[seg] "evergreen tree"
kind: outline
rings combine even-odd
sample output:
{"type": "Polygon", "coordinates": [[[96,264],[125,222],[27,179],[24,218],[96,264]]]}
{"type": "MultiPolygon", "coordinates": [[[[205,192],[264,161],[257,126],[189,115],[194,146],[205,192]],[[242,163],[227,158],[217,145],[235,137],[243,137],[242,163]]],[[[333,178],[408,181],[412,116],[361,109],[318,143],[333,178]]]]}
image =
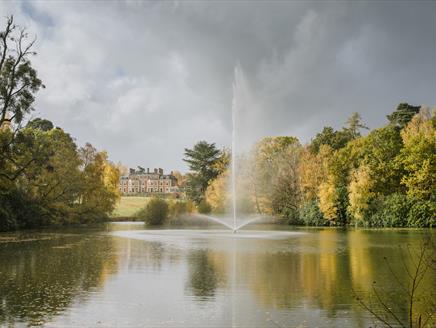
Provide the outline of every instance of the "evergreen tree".
{"type": "Polygon", "coordinates": [[[407,103],[400,103],[394,112],[389,115],[387,115],[387,117],[390,123],[402,129],[403,128],[408,124],[417,113],[419,113],[421,106],[414,106],[410,105],[407,103]]]}
{"type": "Polygon", "coordinates": [[[210,182],[214,179],[221,173],[218,164],[222,156],[222,152],[218,149],[216,147],[215,143],[208,143],[205,141],[200,141],[191,149],[185,148],[185,158],[183,159],[187,164],[192,173],[187,176],[187,185],[186,187],[188,196],[198,204],[203,200],[205,192],[210,182]]]}

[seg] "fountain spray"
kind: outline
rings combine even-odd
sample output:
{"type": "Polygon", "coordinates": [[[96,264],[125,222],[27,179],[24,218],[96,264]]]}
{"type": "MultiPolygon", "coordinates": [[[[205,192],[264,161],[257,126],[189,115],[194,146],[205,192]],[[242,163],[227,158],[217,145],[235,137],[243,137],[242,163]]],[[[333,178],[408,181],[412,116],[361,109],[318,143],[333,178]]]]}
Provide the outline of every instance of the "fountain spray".
{"type": "Polygon", "coordinates": [[[231,175],[232,197],[233,223],[233,233],[236,233],[237,228],[236,215],[236,115],[237,105],[238,105],[236,100],[237,84],[238,67],[235,67],[235,79],[233,85],[233,90],[232,113],[232,136],[231,159],[231,175]]]}

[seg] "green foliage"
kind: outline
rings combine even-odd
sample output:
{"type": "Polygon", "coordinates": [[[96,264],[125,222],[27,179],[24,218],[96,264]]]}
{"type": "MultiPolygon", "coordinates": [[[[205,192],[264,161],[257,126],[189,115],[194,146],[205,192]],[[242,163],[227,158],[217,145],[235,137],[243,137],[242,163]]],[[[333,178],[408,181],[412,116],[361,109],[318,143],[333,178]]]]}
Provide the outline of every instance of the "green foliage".
{"type": "Polygon", "coordinates": [[[412,227],[436,227],[436,202],[433,200],[415,200],[410,208],[409,212],[407,216],[407,226],[412,227]]]}
{"type": "Polygon", "coordinates": [[[6,230],[24,228],[34,228],[39,226],[94,222],[104,220],[113,209],[118,196],[117,184],[118,180],[117,170],[108,162],[105,152],[98,152],[91,146],[86,146],[93,149],[93,157],[89,154],[85,161],[71,137],[60,128],[46,130],[27,127],[14,133],[8,130],[0,130],[0,147],[3,151],[0,155],[0,194],[2,198],[0,205],[1,230],[6,230]]]}
{"type": "Polygon", "coordinates": [[[6,120],[16,123],[21,123],[25,114],[33,110],[32,105],[35,99],[35,93],[43,86],[42,81],[38,78],[36,70],[32,66],[29,58],[37,53],[32,50],[35,40],[28,42],[28,36],[25,30],[14,24],[14,18],[11,16],[7,18],[6,26],[4,30],[0,32],[0,127],[6,120]]]}
{"type": "Polygon", "coordinates": [[[23,229],[34,228],[48,224],[51,216],[49,212],[40,203],[36,202],[24,192],[16,189],[14,189],[0,194],[0,231],[6,231],[18,229],[23,229]]]}
{"type": "Polygon", "coordinates": [[[397,127],[401,128],[405,127],[420,110],[421,106],[414,106],[410,105],[407,103],[400,103],[394,112],[386,116],[391,124],[397,127]]]}
{"type": "Polygon", "coordinates": [[[139,211],[136,215],[138,219],[144,221],[148,225],[161,225],[165,223],[168,218],[169,211],[169,207],[167,202],[163,199],[157,198],[152,198],[148,203],[143,209],[139,211]]]}
{"type": "Polygon", "coordinates": [[[303,205],[299,210],[299,217],[303,224],[310,226],[326,226],[330,224],[330,223],[323,215],[319,208],[317,201],[312,201],[303,205]]]}
{"type": "Polygon", "coordinates": [[[430,200],[434,192],[436,184],[436,130],[433,124],[430,113],[426,110],[422,110],[419,114],[415,116],[401,132],[401,136],[403,140],[404,146],[401,150],[401,153],[398,157],[397,162],[405,171],[401,179],[401,183],[405,186],[409,197],[424,200],[430,200]]]}
{"type": "Polygon", "coordinates": [[[382,200],[374,201],[373,206],[373,210],[374,214],[369,218],[367,225],[374,227],[396,227],[415,226],[408,224],[407,219],[411,207],[411,203],[407,196],[403,194],[399,193],[396,193],[389,195],[382,200]]]}
{"type": "Polygon", "coordinates": [[[319,151],[322,145],[326,145],[330,146],[334,150],[338,150],[346,146],[348,142],[357,138],[361,136],[360,129],[369,129],[362,123],[361,118],[359,113],[353,113],[351,117],[347,121],[347,126],[342,129],[337,131],[330,127],[324,127],[322,131],[315,136],[312,140],[309,146],[309,150],[316,155],[319,151]]]}
{"type": "Polygon", "coordinates": [[[79,149],[79,156],[82,163],[82,172],[83,184],[78,202],[79,202],[82,216],[88,215],[92,212],[97,217],[106,218],[108,213],[111,213],[115,208],[116,201],[119,199],[119,195],[117,187],[119,176],[114,166],[107,161],[107,154],[104,152],[99,152],[91,145],[88,142],[85,146],[79,149]],[[105,175],[114,173],[112,172],[115,171],[115,177],[111,179],[105,179],[105,175]]]}
{"type": "Polygon", "coordinates": [[[344,131],[337,131],[330,127],[324,127],[322,131],[316,135],[314,139],[313,138],[309,147],[312,153],[318,153],[321,146],[326,145],[330,146],[332,149],[337,150],[343,148],[351,139],[352,141],[352,136],[348,132],[344,131]]]}
{"type": "Polygon", "coordinates": [[[38,118],[32,119],[34,120],[29,121],[26,127],[28,128],[35,129],[39,129],[43,131],[48,131],[53,129],[54,127],[53,123],[50,121],[46,119],[38,118]]]}
{"type": "Polygon", "coordinates": [[[256,209],[259,213],[275,214],[287,217],[291,210],[295,210],[298,206],[300,196],[300,192],[298,186],[298,168],[299,154],[301,150],[301,146],[297,138],[285,136],[272,137],[264,138],[255,145],[250,158],[248,178],[253,184],[247,188],[253,191],[253,198],[256,209]]]}
{"type": "Polygon", "coordinates": [[[211,213],[212,209],[211,205],[205,200],[203,200],[197,205],[197,209],[200,214],[207,214],[211,213]]]}
{"type": "Polygon", "coordinates": [[[191,213],[193,209],[193,205],[191,201],[175,200],[177,201],[170,201],[169,204],[169,216],[172,217],[178,217],[191,213]]]}
{"type": "Polygon", "coordinates": [[[222,173],[222,162],[226,163],[227,154],[217,149],[214,143],[208,143],[205,141],[200,141],[191,149],[185,148],[185,156],[183,160],[188,164],[189,168],[192,172],[187,175],[186,190],[188,197],[198,204],[204,199],[204,195],[210,182],[222,173]]]}

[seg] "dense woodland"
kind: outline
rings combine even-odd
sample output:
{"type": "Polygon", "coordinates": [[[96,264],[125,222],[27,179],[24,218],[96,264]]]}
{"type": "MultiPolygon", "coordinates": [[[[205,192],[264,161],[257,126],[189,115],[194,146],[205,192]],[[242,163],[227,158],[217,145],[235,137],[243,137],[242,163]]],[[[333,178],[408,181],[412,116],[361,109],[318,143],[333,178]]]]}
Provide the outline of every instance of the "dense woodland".
{"type": "Polygon", "coordinates": [[[35,55],[32,49],[34,41],[29,40],[26,31],[15,25],[11,16],[4,30],[0,31],[0,231],[51,225],[94,222],[102,220],[112,211],[119,196],[118,188],[119,168],[109,161],[106,152],[97,150],[89,144],[79,148],[72,137],[61,128],[53,126],[52,122],[41,118],[29,119],[36,93],[43,85],[31,63],[30,58],[35,55]]]}
{"type": "MultiPolygon", "coordinates": [[[[401,103],[392,114],[387,116],[388,122],[384,127],[361,133],[368,129],[362,122],[359,114],[354,113],[340,131],[327,126],[312,139],[308,145],[303,145],[294,137],[270,137],[260,140],[249,153],[238,157],[237,193],[239,213],[254,213],[278,217],[291,224],[322,225],[350,225],[370,227],[432,227],[436,222],[436,116],[428,108],[401,103]]],[[[230,190],[229,186],[228,153],[217,150],[214,144],[200,142],[191,150],[187,150],[185,155],[192,172],[187,177],[187,194],[199,204],[207,203],[215,213],[222,213],[230,208],[230,190]]]]}

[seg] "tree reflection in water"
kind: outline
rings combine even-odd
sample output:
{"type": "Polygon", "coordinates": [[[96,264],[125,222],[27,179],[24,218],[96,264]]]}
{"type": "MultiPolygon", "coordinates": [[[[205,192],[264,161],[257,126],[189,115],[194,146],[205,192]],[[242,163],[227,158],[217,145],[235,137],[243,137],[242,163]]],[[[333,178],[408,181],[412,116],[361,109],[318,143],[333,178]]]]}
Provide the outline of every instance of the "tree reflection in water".
{"type": "MultiPolygon", "coordinates": [[[[223,280],[223,275],[219,272],[209,251],[205,250],[195,250],[188,255],[189,271],[189,276],[187,286],[187,290],[199,299],[197,300],[204,301],[214,297],[217,289],[223,280]]],[[[215,261],[220,260],[219,257],[215,257],[215,261]]]]}
{"type": "Polygon", "coordinates": [[[41,240],[22,242],[12,242],[0,244],[0,324],[14,325],[15,322],[25,322],[30,325],[39,325],[65,310],[74,301],[85,302],[87,297],[85,292],[102,287],[108,275],[117,271],[117,260],[112,249],[111,239],[101,236],[52,234],[49,238],[41,240]]]}

